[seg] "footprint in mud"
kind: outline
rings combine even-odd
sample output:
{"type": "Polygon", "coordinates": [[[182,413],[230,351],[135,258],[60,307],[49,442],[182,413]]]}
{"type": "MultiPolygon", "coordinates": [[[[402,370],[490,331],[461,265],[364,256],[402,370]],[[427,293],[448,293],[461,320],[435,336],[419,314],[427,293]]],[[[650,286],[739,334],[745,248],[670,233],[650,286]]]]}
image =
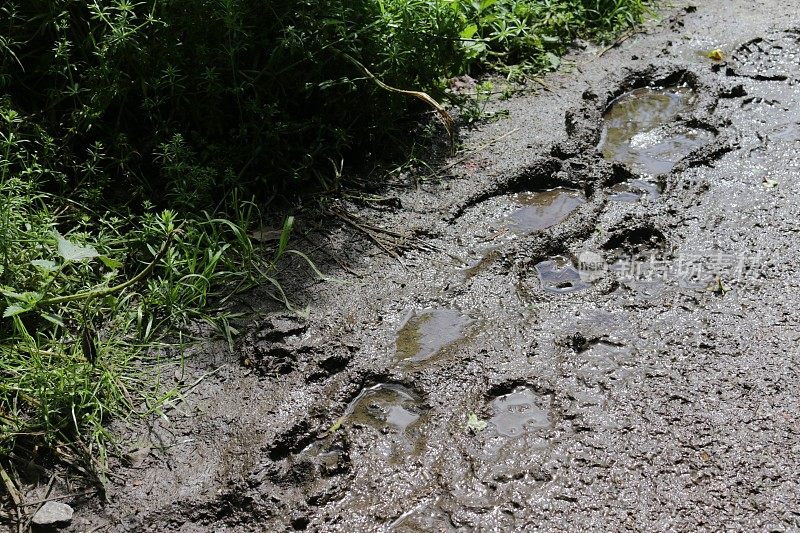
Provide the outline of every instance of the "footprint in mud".
{"type": "Polygon", "coordinates": [[[611,187],[611,194],[608,198],[612,201],[621,202],[637,202],[643,198],[654,199],[658,199],[661,193],[659,184],[649,180],[643,179],[633,179],[622,183],[619,183],[611,187]]]}
{"type": "Polygon", "coordinates": [[[769,140],[774,143],[780,143],[793,144],[797,145],[800,141],[800,123],[796,122],[790,122],[776,125],[768,131],[767,135],[769,140]]]}
{"type": "Polygon", "coordinates": [[[675,265],[665,252],[667,241],[663,233],[656,228],[646,225],[634,225],[614,231],[602,247],[606,252],[608,263],[608,270],[619,283],[635,291],[638,296],[649,299],[660,296],[666,288],[665,282],[670,279],[675,265]]]}
{"type": "Polygon", "coordinates": [[[530,233],[543,230],[553,226],[563,221],[576,209],[587,200],[581,191],[558,187],[549,190],[519,193],[514,196],[514,200],[522,207],[513,212],[508,218],[512,230],[518,233],[530,233]]]}
{"type": "MultiPolygon", "coordinates": [[[[555,187],[549,189],[516,193],[505,198],[514,202],[516,209],[504,217],[505,226],[499,230],[501,234],[510,230],[519,235],[526,235],[550,228],[566,220],[577,208],[586,203],[586,196],[580,190],[564,187],[555,187]]],[[[469,279],[483,272],[500,258],[499,248],[495,246],[487,250],[481,257],[469,264],[463,269],[465,277],[469,279]]]]}
{"type": "Polygon", "coordinates": [[[612,231],[611,235],[601,247],[608,252],[610,257],[615,259],[648,258],[660,252],[666,248],[666,237],[660,230],[647,224],[638,224],[627,226],[612,231]]]}
{"type": "Polygon", "coordinates": [[[785,32],[769,38],[756,38],[740,46],[733,54],[727,74],[752,78],[757,80],[774,81],[780,81],[792,79],[800,79],[800,32],[785,32]]]}
{"type": "Polygon", "coordinates": [[[473,321],[459,312],[451,309],[434,309],[412,315],[404,324],[397,334],[396,345],[397,357],[404,361],[415,363],[426,361],[464,338],[466,329],[473,321]]]}
{"type": "Polygon", "coordinates": [[[651,176],[668,173],[677,162],[693,150],[709,142],[714,137],[711,132],[676,122],[680,115],[691,111],[697,105],[698,97],[691,88],[684,86],[667,87],[644,87],[625,93],[612,102],[604,115],[604,124],[599,147],[605,158],[625,164],[634,172],[651,176]]]}
{"type": "MultiPolygon", "coordinates": [[[[800,115],[797,111],[796,103],[800,100],[800,87],[792,91],[785,89],[780,91],[785,104],[773,99],[755,97],[745,100],[741,107],[747,114],[748,118],[755,118],[759,126],[746,153],[747,159],[752,163],[751,169],[759,169],[764,172],[784,156],[781,154],[800,153],[800,115]]],[[[750,124],[746,124],[747,131],[753,131],[750,124]]]]}
{"type": "Polygon", "coordinates": [[[563,256],[556,256],[552,258],[538,263],[535,267],[540,280],[542,289],[548,292],[563,294],[570,293],[585,289],[589,286],[582,280],[580,272],[576,269],[571,260],[563,256]]]}
{"type": "Polygon", "coordinates": [[[580,351],[576,356],[577,376],[585,383],[594,385],[600,383],[605,383],[609,380],[616,382],[624,382],[636,373],[632,367],[635,363],[634,352],[629,346],[603,341],[593,343],[588,349],[580,351]]]}
{"type": "Polygon", "coordinates": [[[388,383],[380,383],[361,390],[359,394],[350,402],[345,411],[344,420],[354,425],[369,426],[381,431],[391,429],[403,435],[413,428],[420,420],[425,410],[421,400],[416,394],[401,385],[388,383]]]}
{"type": "Polygon", "coordinates": [[[330,477],[337,474],[346,473],[349,468],[349,458],[346,451],[340,448],[330,444],[327,440],[320,440],[312,442],[298,454],[302,459],[297,462],[301,462],[303,458],[315,465],[318,472],[325,477],[330,477]]]}
{"type": "Polygon", "coordinates": [[[528,432],[552,427],[549,410],[545,405],[544,399],[528,388],[520,387],[512,392],[498,397],[490,403],[494,414],[489,420],[489,426],[499,435],[507,437],[516,437],[528,432]]]}

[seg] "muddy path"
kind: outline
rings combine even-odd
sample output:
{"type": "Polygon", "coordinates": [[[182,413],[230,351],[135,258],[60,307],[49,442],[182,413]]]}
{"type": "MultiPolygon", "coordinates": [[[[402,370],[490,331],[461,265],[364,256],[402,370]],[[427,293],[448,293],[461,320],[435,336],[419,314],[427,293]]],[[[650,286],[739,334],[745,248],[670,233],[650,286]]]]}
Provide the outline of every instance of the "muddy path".
{"type": "Polygon", "coordinates": [[[407,235],[399,261],[382,252],[365,234],[344,223],[310,234],[312,258],[337,282],[315,282],[294,297],[310,306],[307,320],[274,309],[257,293],[251,298],[258,311],[233,354],[211,343],[188,363],[186,383],[214,370],[183,402],[153,423],[111,482],[110,504],[77,500],[73,531],[206,531],[311,530],[351,531],[544,530],[795,530],[800,528],[800,347],[800,1],[682,3],[666,11],[663,20],[598,57],[599,48],[575,50],[563,70],[545,79],[552,91],[495,103],[511,115],[468,136],[471,155],[439,176],[395,182],[382,194],[397,198],[395,207],[343,201],[341,208],[360,222],[407,235]],[[726,53],[723,61],[709,60],[704,53],[718,47],[726,53]]]}

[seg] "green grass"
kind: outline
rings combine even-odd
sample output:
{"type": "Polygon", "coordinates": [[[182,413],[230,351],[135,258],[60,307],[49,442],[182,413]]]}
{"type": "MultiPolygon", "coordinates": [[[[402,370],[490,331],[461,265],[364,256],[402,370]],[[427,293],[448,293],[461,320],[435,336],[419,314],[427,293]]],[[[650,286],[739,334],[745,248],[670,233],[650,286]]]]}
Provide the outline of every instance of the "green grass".
{"type": "Polygon", "coordinates": [[[239,209],[229,218],[207,216],[179,220],[173,212],[146,209],[146,213],[122,218],[97,212],[38,190],[34,166],[25,178],[0,171],[0,412],[0,456],[34,457],[37,449],[47,450],[90,474],[102,476],[112,438],[107,429],[107,421],[156,411],[162,401],[177,392],[158,385],[162,363],[175,366],[179,360],[159,361],[153,348],[175,338],[194,321],[205,320],[230,342],[236,333],[225,305],[230,295],[259,283],[274,283],[275,265],[288,240],[292,219],[287,219],[278,250],[259,250],[248,236],[249,226],[259,220],[253,202],[235,201],[239,209]]]}

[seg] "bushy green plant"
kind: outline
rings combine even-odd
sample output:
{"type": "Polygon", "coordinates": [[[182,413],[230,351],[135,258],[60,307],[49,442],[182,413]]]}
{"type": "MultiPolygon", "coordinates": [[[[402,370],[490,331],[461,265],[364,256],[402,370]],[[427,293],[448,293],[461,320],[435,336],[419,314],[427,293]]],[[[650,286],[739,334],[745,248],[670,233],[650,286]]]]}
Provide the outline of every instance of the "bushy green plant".
{"type": "Polygon", "coordinates": [[[195,206],[245,181],[275,188],[287,180],[310,175],[349,148],[380,138],[390,116],[399,119],[407,103],[361,78],[362,74],[342,53],[355,57],[388,83],[408,88],[427,88],[460,66],[458,14],[448,3],[417,0],[359,1],[258,2],[251,0],[156,0],[134,3],[127,0],[28,0],[11,2],[4,7],[9,29],[2,51],[4,88],[11,105],[26,120],[28,139],[40,141],[43,133],[55,140],[51,162],[65,189],[78,189],[85,196],[112,195],[121,180],[136,185],[144,197],[166,192],[171,199],[183,199],[189,190],[195,206]]]}
{"type": "MultiPolygon", "coordinates": [[[[112,440],[105,426],[110,417],[126,417],[143,402],[154,410],[166,393],[157,386],[160,368],[140,364],[155,357],[148,350],[168,334],[174,339],[194,321],[205,320],[230,342],[236,331],[224,304],[231,294],[259,283],[272,283],[276,261],[285,249],[292,221],[288,218],[278,251],[258,250],[247,233],[259,217],[253,202],[235,199],[238,210],[227,218],[207,216],[184,219],[172,212],[145,205],[142,214],[117,215],[99,212],[40,190],[38,178],[42,170],[23,144],[6,132],[0,178],[0,460],[13,449],[25,456],[41,445],[64,455],[64,445],[72,445],[71,460],[82,458],[93,472],[102,469],[107,446],[112,440]]],[[[15,116],[7,111],[4,116],[13,122],[15,116]]]]}
{"type": "Polygon", "coordinates": [[[40,144],[39,157],[60,189],[93,201],[130,199],[130,194],[212,207],[211,199],[244,183],[273,190],[314,175],[324,182],[333,161],[390,148],[385,138],[402,131],[408,109],[419,109],[419,103],[381,89],[347,58],[353,57],[384,82],[397,88],[423,90],[442,97],[443,80],[468,69],[478,70],[524,61],[532,71],[554,67],[569,41],[576,36],[605,36],[639,20],[646,9],[640,0],[307,0],[302,2],[238,0],[8,0],[1,9],[4,31],[0,46],[0,92],[24,121],[19,133],[27,142],[40,144]]]}
{"type": "Polygon", "coordinates": [[[593,38],[602,40],[612,38],[620,29],[632,26],[639,23],[648,9],[642,0],[474,0],[470,2],[461,2],[463,25],[462,36],[466,41],[470,58],[480,66],[500,62],[507,65],[525,64],[528,69],[535,72],[557,68],[560,62],[559,57],[575,37],[593,38]]]}

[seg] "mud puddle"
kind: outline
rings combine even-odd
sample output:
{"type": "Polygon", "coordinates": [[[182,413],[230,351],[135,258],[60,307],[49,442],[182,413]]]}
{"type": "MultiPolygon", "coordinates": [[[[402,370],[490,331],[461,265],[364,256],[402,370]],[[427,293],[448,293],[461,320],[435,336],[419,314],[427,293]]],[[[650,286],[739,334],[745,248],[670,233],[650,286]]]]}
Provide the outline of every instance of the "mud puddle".
{"type": "Polygon", "coordinates": [[[609,200],[617,202],[624,202],[628,203],[637,202],[643,199],[654,200],[659,198],[661,194],[661,188],[659,184],[653,181],[642,179],[633,179],[617,184],[611,187],[609,193],[609,200]]]}
{"type": "Polygon", "coordinates": [[[338,474],[343,473],[347,466],[347,459],[344,451],[331,444],[325,440],[318,440],[310,444],[299,453],[298,457],[309,461],[317,467],[321,476],[328,477],[338,474]]]}
{"type": "Polygon", "coordinates": [[[583,281],[580,271],[576,268],[571,259],[564,256],[556,256],[536,264],[535,267],[542,289],[547,292],[559,294],[564,294],[576,292],[586,289],[589,285],[583,281]]]}
{"type": "Polygon", "coordinates": [[[493,415],[489,420],[489,428],[496,434],[507,437],[516,437],[528,432],[552,427],[549,410],[542,406],[542,399],[533,391],[525,387],[521,387],[510,393],[495,398],[491,403],[493,415]]]}
{"type": "Polygon", "coordinates": [[[463,242],[471,244],[473,258],[461,270],[467,280],[486,271],[496,263],[509,243],[545,231],[563,224],[568,224],[571,216],[588,201],[584,192],[576,188],[564,186],[556,186],[548,188],[498,195],[477,204],[461,218],[463,223],[474,224],[475,232],[472,236],[463,236],[463,242]]]}
{"type": "Polygon", "coordinates": [[[624,164],[633,172],[651,176],[656,176],[668,173],[677,162],[695,149],[709,142],[714,136],[711,132],[687,125],[679,120],[692,112],[699,100],[695,91],[687,86],[645,87],[625,93],[612,102],[603,117],[604,125],[599,148],[605,158],[624,164]]]}
{"type": "Polygon", "coordinates": [[[396,347],[397,356],[399,360],[411,363],[420,363],[435,357],[464,338],[467,329],[474,321],[458,311],[450,309],[435,309],[415,313],[410,316],[397,334],[396,347]]]}
{"type": "Polygon", "coordinates": [[[510,242],[565,224],[585,204],[590,200],[582,184],[571,179],[568,175],[557,176],[550,172],[538,172],[534,175],[502,187],[495,187],[471,200],[467,205],[458,210],[455,216],[459,224],[470,225],[471,231],[458,235],[459,245],[467,246],[474,252],[482,250],[481,256],[510,242]]]}
{"type": "Polygon", "coordinates": [[[354,425],[368,426],[378,430],[392,429],[402,435],[406,435],[407,431],[419,421],[424,411],[421,401],[417,395],[402,385],[387,383],[381,383],[363,389],[348,405],[341,422],[354,425]]]}
{"type": "Polygon", "coordinates": [[[514,196],[514,200],[522,207],[511,213],[508,218],[511,230],[520,233],[529,233],[543,230],[563,222],[573,211],[586,202],[584,194],[580,191],[559,187],[544,191],[520,193],[514,196]]]}

